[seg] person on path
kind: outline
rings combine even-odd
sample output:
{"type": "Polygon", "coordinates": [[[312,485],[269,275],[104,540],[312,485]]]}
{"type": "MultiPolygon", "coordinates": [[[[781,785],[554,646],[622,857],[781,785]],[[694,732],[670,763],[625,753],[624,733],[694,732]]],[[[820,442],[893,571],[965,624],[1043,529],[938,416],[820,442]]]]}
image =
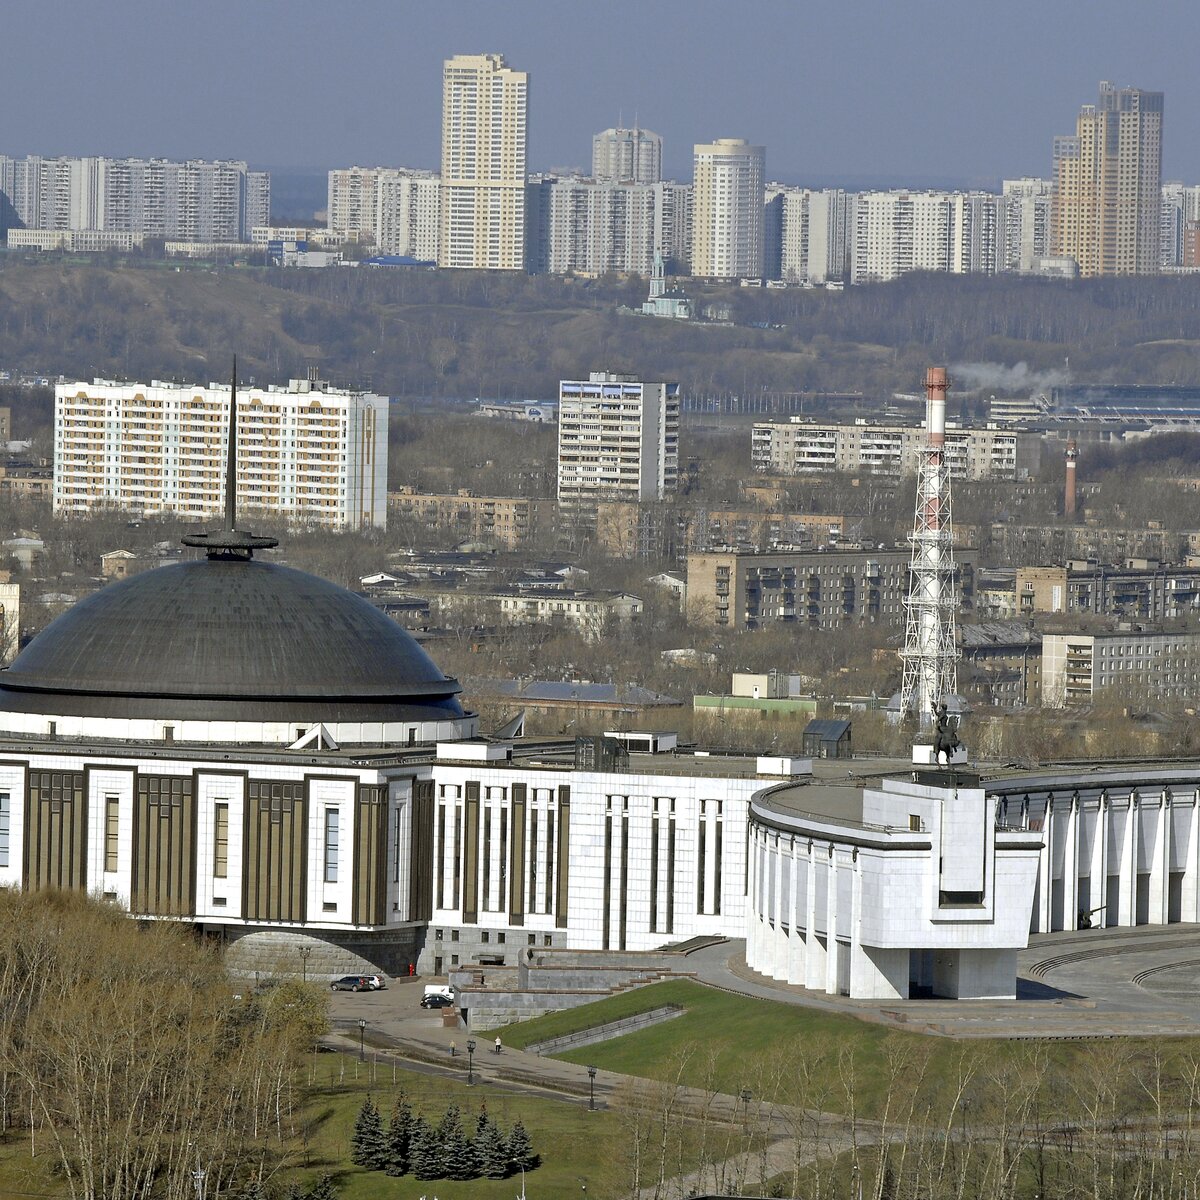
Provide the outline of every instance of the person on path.
{"type": "Polygon", "coordinates": [[[500,1036],[497,1036],[495,1040],[495,1053],[499,1055],[502,1051],[502,1045],[500,1036]]]}

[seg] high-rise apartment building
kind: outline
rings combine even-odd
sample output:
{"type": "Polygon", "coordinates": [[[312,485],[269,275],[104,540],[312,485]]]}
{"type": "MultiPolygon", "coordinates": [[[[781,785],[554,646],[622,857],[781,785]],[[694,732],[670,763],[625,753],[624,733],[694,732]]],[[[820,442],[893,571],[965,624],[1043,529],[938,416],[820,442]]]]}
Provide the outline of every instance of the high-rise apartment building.
{"type": "MultiPolygon", "coordinates": [[[[150,385],[97,380],[56,386],[53,505],[56,513],[80,513],[102,508],[117,508],[144,514],[168,511],[199,520],[223,512],[230,388],[216,384],[204,387],[154,381],[150,385]]],[[[293,381],[286,387],[238,388],[238,481],[239,507],[282,515],[294,523],[354,529],[386,526],[387,398],[339,389],[317,381],[293,381]]]]}
{"type": "Polygon", "coordinates": [[[1106,82],[1100,84],[1099,103],[1081,108],[1074,135],[1054,139],[1055,191],[1052,212],[1052,253],[1074,259],[1082,276],[1156,273],[1159,269],[1161,234],[1161,157],[1164,93],[1116,87],[1106,82]]]}
{"type": "Polygon", "coordinates": [[[547,176],[531,181],[528,188],[529,266],[538,272],[600,275],[609,272],[651,274],[655,251],[655,189],[650,185],[547,176]]]}
{"type": "Polygon", "coordinates": [[[651,131],[636,126],[632,128],[609,128],[593,136],[592,175],[597,181],[655,184],[661,180],[662,138],[651,131]]]}
{"type": "Polygon", "coordinates": [[[695,145],[692,228],[692,274],[700,277],[723,278],[760,278],[764,273],[764,212],[765,148],[739,139],[718,139],[715,143],[695,145]]]}
{"type": "Polygon", "coordinates": [[[1053,181],[1045,179],[1026,177],[1016,180],[1004,180],[1002,186],[1004,205],[1003,247],[998,250],[1001,270],[1028,273],[1036,269],[1037,261],[1049,253],[1050,212],[1053,192],[1053,181]]]}
{"type": "Polygon", "coordinates": [[[9,224],[14,218],[27,229],[93,231],[139,234],[171,240],[212,242],[248,240],[253,226],[269,224],[270,174],[248,170],[246,162],[193,160],[182,162],[159,159],[59,158],[49,159],[33,156],[21,160],[0,156],[0,188],[10,205],[9,224]]]}
{"type": "Polygon", "coordinates": [[[764,235],[765,277],[792,283],[820,283],[843,278],[847,245],[847,220],[852,207],[851,198],[842,190],[818,190],[774,184],[766,189],[764,235]]]}
{"type": "Polygon", "coordinates": [[[693,213],[693,190],[690,184],[668,181],[662,181],[653,185],[654,199],[654,246],[663,259],[666,270],[674,274],[686,275],[690,273],[693,213]]]}
{"type": "Polygon", "coordinates": [[[525,266],[525,226],[528,74],[507,68],[502,54],[457,55],[444,63],[441,173],[442,201],[438,266],[473,269],[522,270],[525,266]]]}
{"type": "Polygon", "coordinates": [[[561,381],[559,397],[558,492],[560,502],[611,500],[654,501],[673,493],[677,488],[680,411],[679,384],[639,381],[635,376],[593,371],[587,381],[561,381]]]}
{"type": "Polygon", "coordinates": [[[400,168],[352,168],[330,170],[328,177],[327,225],[329,237],[333,240],[371,242],[381,253],[405,256],[428,262],[437,261],[441,197],[439,176],[433,172],[400,168]]]}
{"type": "Polygon", "coordinates": [[[1183,266],[1186,230],[1188,226],[1200,220],[1200,186],[1187,186],[1180,182],[1170,182],[1163,185],[1162,190],[1160,236],[1160,266],[1165,269],[1173,269],[1183,266]]]}

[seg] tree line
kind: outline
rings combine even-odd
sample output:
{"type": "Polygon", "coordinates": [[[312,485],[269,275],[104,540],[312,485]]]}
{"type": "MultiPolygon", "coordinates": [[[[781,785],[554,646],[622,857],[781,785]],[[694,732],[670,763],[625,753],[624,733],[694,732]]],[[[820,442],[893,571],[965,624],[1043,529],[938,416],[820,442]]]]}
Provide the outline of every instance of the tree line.
{"type": "Polygon", "coordinates": [[[140,927],[116,906],[74,894],[0,890],[0,1130],[22,1130],[33,1153],[54,1155],[57,1176],[70,1200],[186,1200],[194,1194],[196,1170],[203,1170],[208,1196],[234,1193],[244,1182],[275,1170],[292,1139],[303,1086],[298,1064],[325,1028],[325,995],[300,984],[284,983],[262,996],[235,997],[225,974],[218,946],[195,939],[188,930],[164,921],[140,927]]]}
{"type": "Polygon", "coordinates": [[[356,1165],[398,1178],[409,1174],[420,1180],[440,1179],[467,1180],[482,1178],[499,1179],[538,1167],[540,1159],[520,1118],[507,1132],[494,1120],[482,1104],[470,1133],[465,1129],[459,1105],[451,1103],[436,1122],[413,1110],[404,1092],[399,1091],[386,1124],[372,1096],[367,1096],[356,1118],[351,1144],[351,1159],[356,1165]]]}

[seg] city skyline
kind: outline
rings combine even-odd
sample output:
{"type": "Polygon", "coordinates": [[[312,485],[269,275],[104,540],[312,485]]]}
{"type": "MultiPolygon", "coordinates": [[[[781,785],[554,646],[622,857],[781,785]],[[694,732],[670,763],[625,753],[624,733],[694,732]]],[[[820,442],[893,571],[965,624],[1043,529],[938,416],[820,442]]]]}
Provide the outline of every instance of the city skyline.
{"type": "Polygon", "coordinates": [[[1084,5],[1070,0],[1051,9],[1022,0],[1000,22],[920,1],[899,10],[876,2],[847,11],[773,11],[763,6],[758,20],[727,21],[728,9],[706,0],[686,5],[667,0],[626,36],[635,9],[625,0],[560,10],[520,0],[499,9],[479,3],[405,11],[371,0],[352,4],[336,37],[312,37],[325,16],[307,0],[288,5],[237,6],[228,0],[170,15],[145,0],[126,0],[99,13],[71,0],[14,15],[9,43],[18,49],[0,86],[9,111],[22,113],[5,152],[243,158],[260,167],[315,169],[354,163],[437,168],[442,61],[459,53],[499,53],[530,78],[530,170],[587,166],[592,135],[609,126],[636,121],[664,137],[663,175],[686,179],[694,144],[731,136],[767,146],[771,178],[803,182],[989,183],[1005,177],[1049,174],[1052,143],[1100,80],[1179,95],[1164,137],[1163,179],[1191,177],[1200,158],[1200,116],[1185,105],[1190,47],[1200,16],[1167,2],[1139,6],[1136,21],[1113,0],[1084,5]],[[137,46],[141,71],[116,73],[98,90],[92,72],[58,73],[52,103],[28,104],[42,82],[46,54],[125,57],[137,46]],[[329,86],[343,73],[356,79],[355,100],[330,103],[329,86]],[[205,71],[177,71],[179,46],[205,60],[205,71]],[[622,69],[580,70],[582,61],[622,69]]]}

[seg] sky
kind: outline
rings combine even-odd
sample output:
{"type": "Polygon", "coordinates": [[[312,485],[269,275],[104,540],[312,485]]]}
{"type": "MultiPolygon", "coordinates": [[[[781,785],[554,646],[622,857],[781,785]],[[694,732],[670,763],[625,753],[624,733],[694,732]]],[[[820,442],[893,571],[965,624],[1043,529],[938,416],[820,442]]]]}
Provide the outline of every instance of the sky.
{"type": "Polygon", "coordinates": [[[0,153],[87,154],[244,159],[257,166],[324,169],[354,164],[438,167],[442,60],[456,53],[502,52],[512,67],[530,72],[530,170],[590,166],[590,135],[612,124],[638,122],[664,136],[664,173],[690,180],[692,144],[731,136],[766,145],[768,178],[799,184],[993,186],[1000,178],[1050,174],[1053,135],[1072,132],[1079,106],[1095,100],[1100,79],[1165,92],[1164,178],[1200,183],[1200,105],[1196,101],[1200,6],[1195,0],[745,0],[416,0],[5,0],[0,53],[0,153]]]}

